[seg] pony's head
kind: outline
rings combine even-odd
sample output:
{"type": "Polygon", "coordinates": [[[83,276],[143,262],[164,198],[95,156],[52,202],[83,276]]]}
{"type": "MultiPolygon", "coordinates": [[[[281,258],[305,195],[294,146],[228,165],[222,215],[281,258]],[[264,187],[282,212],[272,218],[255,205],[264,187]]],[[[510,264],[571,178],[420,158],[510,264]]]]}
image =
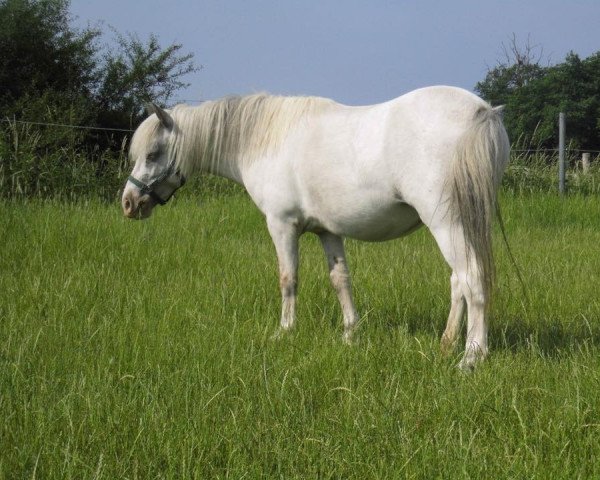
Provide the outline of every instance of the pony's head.
{"type": "Polygon", "coordinates": [[[169,146],[171,137],[176,134],[176,126],[170,113],[151,103],[148,108],[150,114],[137,129],[133,136],[129,152],[130,159],[134,163],[134,167],[125,185],[122,197],[122,207],[125,216],[134,219],[142,219],[150,216],[154,207],[158,204],[165,204],[177,189],[185,183],[185,179],[176,167],[172,150],[169,146]]]}

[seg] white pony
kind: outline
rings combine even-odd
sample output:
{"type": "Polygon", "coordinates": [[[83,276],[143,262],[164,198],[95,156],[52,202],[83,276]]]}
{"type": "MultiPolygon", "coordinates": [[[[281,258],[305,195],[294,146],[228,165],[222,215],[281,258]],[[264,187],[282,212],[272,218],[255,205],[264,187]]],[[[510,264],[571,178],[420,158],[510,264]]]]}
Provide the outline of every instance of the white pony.
{"type": "Polygon", "coordinates": [[[168,112],[152,104],[151,114],[138,128],[131,141],[130,156],[135,165],[122,193],[123,214],[133,219],[148,217],[156,204],[164,204],[187,177],[196,172],[208,172],[228,178],[243,185],[266,219],[279,261],[280,285],[283,298],[280,331],[290,330],[295,323],[299,235],[311,231],[319,236],[327,259],[331,282],[339,298],[344,318],[344,338],[349,341],[359,318],[353,302],[343,243],[344,236],[367,241],[389,240],[412,232],[423,224],[429,228],[451,270],[451,309],[442,340],[442,349],[448,353],[455,346],[465,305],[468,313],[466,349],[460,366],[470,368],[487,354],[487,314],[494,275],[491,228],[496,206],[496,192],[509,156],[509,143],[501,118],[501,108],[493,108],[469,91],[451,87],[439,86],[416,90],[386,103],[360,107],[345,106],[324,98],[271,96],[264,94],[226,98],[193,107],[178,105],[168,112]]]}

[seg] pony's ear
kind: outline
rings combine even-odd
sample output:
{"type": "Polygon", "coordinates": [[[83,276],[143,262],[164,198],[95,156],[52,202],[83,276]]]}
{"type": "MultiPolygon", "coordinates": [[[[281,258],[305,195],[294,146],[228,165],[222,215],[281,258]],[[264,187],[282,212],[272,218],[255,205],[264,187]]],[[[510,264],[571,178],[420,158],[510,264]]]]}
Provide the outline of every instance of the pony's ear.
{"type": "Polygon", "coordinates": [[[172,129],[174,123],[172,117],[163,109],[154,103],[152,102],[146,105],[146,109],[149,115],[156,114],[160,121],[163,126],[168,129],[172,129]]]}

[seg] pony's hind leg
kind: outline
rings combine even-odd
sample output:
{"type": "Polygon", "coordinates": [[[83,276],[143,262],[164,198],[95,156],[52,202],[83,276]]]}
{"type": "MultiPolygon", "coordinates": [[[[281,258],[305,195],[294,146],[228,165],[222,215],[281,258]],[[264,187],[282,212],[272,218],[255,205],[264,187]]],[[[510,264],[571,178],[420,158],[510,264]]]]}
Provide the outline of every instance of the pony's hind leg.
{"type": "Polygon", "coordinates": [[[441,339],[441,349],[443,355],[450,355],[453,351],[455,347],[459,333],[461,321],[464,313],[465,305],[465,300],[461,290],[458,275],[454,272],[453,272],[450,279],[451,289],[451,306],[446,327],[441,339]]]}
{"type": "Polygon", "coordinates": [[[464,369],[470,369],[487,356],[488,350],[487,338],[488,334],[487,317],[487,301],[481,279],[477,273],[471,271],[459,276],[459,282],[467,304],[468,318],[467,325],[467,335],[464,355],[459,366],[464,369]]]}
{"type": "Polygon", "coordinates": [[[297,276],[298,266],[298,244],[299,234],[295,223],[283,221],[275,218],[267,218],[267,223],[268,229],[274,243],[278,259],[279,270],[280,286],[282,297],[282,305],[280,327],[279,331],[276,335],[289,330],[294,326],[296,314],[296,300],[298,280],[297,276]]]}
{"type": "Polygon", "coordinates": [[[447,326],[442,338],[442,348],[449,346],[456,340],[464,307],[462,297],[467,306],[467,335],[464,355],[459,366],[464,369],[471,369],[480,361],[484,359],[488,352],[487,335],[487,300],[483,280],[480,275],[473,255],[467,255],[467,247],[460,226],[438,225],[430,230],[436,240],[441,251],[453,271],[451,282],[452,288],[452,304],[447,326]]]}
{"type": "Polygon", "coordinates": [[[345,256],[345,252],[342,238],[328,232],[324,232],[319,235],[328,263],[329,272],[331,283],[336,292],[343,312],[344,330],[344,341],[350,343],[352,339],[352,335],[358,321],[358,315],[355,308],[352,296],[350,276],[345,256]]]}

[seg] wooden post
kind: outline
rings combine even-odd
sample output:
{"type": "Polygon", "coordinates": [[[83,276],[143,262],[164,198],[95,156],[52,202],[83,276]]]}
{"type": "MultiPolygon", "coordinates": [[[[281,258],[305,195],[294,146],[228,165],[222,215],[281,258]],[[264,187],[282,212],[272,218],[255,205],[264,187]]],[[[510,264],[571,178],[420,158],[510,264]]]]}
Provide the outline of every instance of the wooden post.
{"type": "Polygon", "coordinates": [[[582,170],[584,174],[585,174],[589,173],[590,165],[590,154],[589,152],[586,152],[582,153],[582,160],[581,158],[582,164],[582,170]]]}
{"type": "Polygon", "coordinates": [[[565,150],[565,136],[566,124],[565,115],[562,111],[559,114],[559,191],[561,195],[566,193],[566,179],[565,150]]]}

